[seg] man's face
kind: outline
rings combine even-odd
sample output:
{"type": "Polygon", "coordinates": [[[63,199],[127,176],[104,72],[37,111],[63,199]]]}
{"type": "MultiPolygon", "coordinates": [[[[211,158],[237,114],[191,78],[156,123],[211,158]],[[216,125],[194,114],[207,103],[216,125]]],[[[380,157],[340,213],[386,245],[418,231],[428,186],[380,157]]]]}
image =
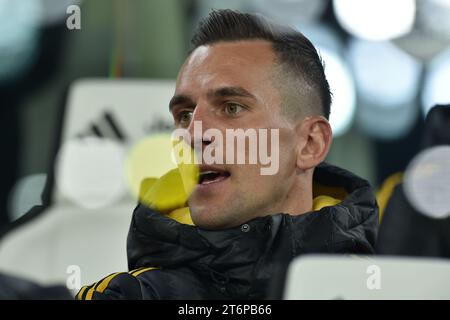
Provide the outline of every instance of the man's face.
{"type": "MultiPolygon", "coordinates": [[[[210,45],[198,47],[188,58],[181,69],[177,80],[176,91],[170,106],[177,128],[186,128],[192,136],[192,147],[195,139],[202,139],[194,136],[194,121],[201,121],[203,134],[206,130],[214,128],[221,132],[226,145],[226,129],[267,129],[269,139],[261,141],[267,144],[267,150],[271,150],[270,129],[277,129],[279,133],[278,157],[271,161],[278,161],[278,171],[272,175],[262,175],[260,169],[268,166],[261,164],[259,156],[256,164],[249,164],[250,151],[248,138],[245,149],[245,164],[200,164],[200,171],[214,173],[201,175],[201,180],[190,196],[189,203],[192,219],[196,225],[209,229],[222,229],[236,226],[256,217],[283,211],[283,206],[295,179],[296,165],[295,149],[296,143],[293,121],[289,121],[281,112],[281,99],[279,90],[274,87],[274,68],[276,59],[270,43],[264,40],[221,42],[210,45]]],[[[205,149],[210,143],[217,143],[215,139],[207,139],[202,144],[205,149]]],[[[229,151],[223,146],[224,159],[229,151]]]]}

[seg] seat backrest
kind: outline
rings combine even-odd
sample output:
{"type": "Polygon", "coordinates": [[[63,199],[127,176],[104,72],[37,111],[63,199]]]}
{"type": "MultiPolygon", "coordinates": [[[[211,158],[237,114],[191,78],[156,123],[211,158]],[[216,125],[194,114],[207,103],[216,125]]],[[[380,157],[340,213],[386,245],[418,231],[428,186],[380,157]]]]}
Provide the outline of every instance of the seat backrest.
{"type": "MultiPolygon", "coordinates": [[[[104,144],[100,146],[94,142],[94,147],[110,155],[109,162],[113,161],[117,152],[122,147],[126,153],[133,144],[147,136],[158,132],[171,130],[173,121],[168,110],[168,103],[175,90],[175,82],[171,80],[131,80],[89,79],[75,82],[72,87],[68,96],[67,106],[63,121],[64,125],[61,134],[61,149],[70,144],[86,137],[93,137],[102,138],[116,144],[109,148],[104,144]]],[[[58,182],[58,174],[66,174],[67,158],[65,163],[56,163],[55,178],[58,182]]],[[[54,203],[61,201],[61,188],[54,188],[52,198],[54,203]]]]}
{"type": "MultiPolygon", "coordinates": [[[[67,190],[61,190],[57,182],[52,191],[52,204],[35,218],[8,233],[0,244],[0,270],[46,284],[57,282],[66,282],[76,269],[80,271],[80,285],[92,283],[113,272],[127,270],[126,249],[126,239],[133,209],[136,205],[136,201],[127,190],[118,190],[123,193],[110,201],[90,202],[91,206],[81,205],[67,197],[67,190]]],[[[118,151],[125,158],[131,146],[142,138],[161,131],[170,130],[172,121],[168,108],[168,103],[174,91],[175,82],[167,80],[131,80],[87,79],[75,82],[70,89],[65,109],[60,141],[61,150],[74,141],[78,143],[76,152],[87,152],[87,157],[82,159],[89,160],[89,156],[103,156],[103,159],[95,159],[100,166],[91,166],[94,161],[86,161],[85,165],[80,165],[79,160],[71,161],[71,154],[55,159],[55,166],[62,170],[55,170],[55,181],[66,181],[72,177],[87,175],[86,166],[91,170],[101,169],[106,181],[112,176],[120,178],[124,171],[120,161],[113,159],[118,151]],[[95,143],[87,143],[89,150],[83,150],[83,141],[91,141],[92,136],[96,137],[95,143]],[[96,143],[100,149],[95,149],[96,143]]],[[[78,179],[77,183],[87,181],[87,185],[77,185],[78,190],[89,190],[87,197],[91,193],[91,201],[108,194],[89,185],[89,179],[78,179]]]]}
{"type": "Polygon", "coordinates": [[[450,260],[385,257],[370,257],[323,255],[310,255],[298,258],[292,262],[288,270],[284,295],[284,299],[293,300],[316,299],[450,299],[450,260]]]}

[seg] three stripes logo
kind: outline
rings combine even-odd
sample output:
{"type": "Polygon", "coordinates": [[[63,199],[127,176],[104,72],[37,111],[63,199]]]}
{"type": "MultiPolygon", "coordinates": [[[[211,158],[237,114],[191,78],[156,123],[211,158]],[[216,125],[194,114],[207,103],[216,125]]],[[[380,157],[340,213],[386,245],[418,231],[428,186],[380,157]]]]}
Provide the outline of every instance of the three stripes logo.
{"type": "Polygon", "coordinates": [[[116,140],[123,143],[127,141],[128,139],[124,129],[120,125],[118,121],[114,116],[112,112],[108,110],[105,110],[99,119],[97,119],[90,124],[87,129],[84,130],[76,135],[77,138],[93,137],[103,138],[107,138],[111,139],[116,140]]]}
{"type": "MultiPolygon", "coordinates": [[[[76,135],[76,138],[94,137],[101,138],[106,138],[118,141],[122,143],[130,142],[130,137],[126,133],[126,131],[116,116],[114,116],[113,112],[109,110],[105,110],[99,118],[93,120],[86,128],[76,135]]],[[[173,124],[162,118],[156,117],[143,124],[142,130],[144,134],[149,135],[158,132],[171,132],[173,129],[173,124]]]]}

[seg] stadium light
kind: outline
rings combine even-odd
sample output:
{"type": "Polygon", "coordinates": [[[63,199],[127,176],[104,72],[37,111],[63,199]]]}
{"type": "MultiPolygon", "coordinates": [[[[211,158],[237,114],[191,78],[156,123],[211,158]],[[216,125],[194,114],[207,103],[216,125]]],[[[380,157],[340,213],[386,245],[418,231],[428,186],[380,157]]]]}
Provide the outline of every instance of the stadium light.
{"type": "Polygon", "coordinates": [[[286,24],[311,23],[318,19],[324,12],[327,5],[327,1],[321,0],[313,0],[315,1],[307,0],[252,0],[248,2],[255,12],[259,12],[281,23],[286,24]]]}
{"type": "Polygon", "coordinates": [[[314,24],[309,25],[297,25],[297,29],[303,33],[308,37],[317,49],[324,63],[325,73],[330,86],[333,97],[330,116],[330,123],[332,127],[334,136],[339,136],[345,133],[351,126],[354,118],[356,107],[356,91],[354,81],[351,73],[346,61],[342,58],[343,46],[337,35],[330,29],[322,25],[314,24]]]}
{"type": "Polygon", "coordinates": [[[8,81],[19,76],[28,69],[35,60],[38,42],[39,28],[39,23],[41,15],[41,9],[40,2],[32,0],[0,0],[0,83],[8,81]]]}
{"type": "Polygon", "coordinates": [[[404,181],[404,189],[406,197],[414,208],[423,214],[432,218],[445,218],[450,216],[450,198],[446,195],[450,194],[450,161],[450,146],[437,146],[425,150],[418,154],[411,162],[405,172],[404,181]]]}
{"type": "Polygon", "coordinates": [[[365,132],[374,137],[385,139],[393,139],[405,134],[413,125],[417,115],[416,100],[420,84],[420,78],[422,70],[422,66],[420,62],[388,41],[368,41],[354,38],[349,45],[347,55],[354,75],[358,93],[358,110],[357,117],[358,123],[365,132]]]}
{"type": "Polygon", "coordinates": [[[333,0],[333,8],[338,21],[348,32],[358,37],[370,40],[389,40],[407,34],[412,28],[415,20],[416,6],[415,0],[367,0],[363,1],[359,0],[333,0]]]}
{"type": "Polygon", "coordinates": [[[353,122],[356,106],[356,94],[354,82],[351,73],[343,60],[335,53],[325,48],[319,48],[320,53],[325,65],[325,73],[330,86],[331,91],[333,95],[333,99],[330,116],[330,122],[334,136],[339,136],[347,132],[353,122]]]}
{"type": "Polygon", "coordinates": [[[450,81],[450,47],[433,59],[428,66],[428,71],[425,79],[424,88],[422,95],[422,101],[423,115],[425,116],[432,107],[436,104],[450,104],[450,91],[449,87],[450,81]]]}

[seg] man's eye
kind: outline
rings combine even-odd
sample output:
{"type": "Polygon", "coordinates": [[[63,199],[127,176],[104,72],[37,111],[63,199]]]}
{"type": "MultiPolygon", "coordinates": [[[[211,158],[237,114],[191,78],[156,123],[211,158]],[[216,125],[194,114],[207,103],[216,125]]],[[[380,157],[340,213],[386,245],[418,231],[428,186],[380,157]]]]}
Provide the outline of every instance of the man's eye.
{"type": "Polygon", "coordinates": [[[185,126],[189,126],[189,125],[191,121],[193,112],[191,111],[182,111],[178,114],[177,118],[178,122],[182,125],[185,126]]]}
{"type": "Polygon", "coordinates": [[[235,116],[243,110],[244,108],[238,104],[234,103],[230,103],[225,106],[225,113],[229,116],[235,116]]]}

